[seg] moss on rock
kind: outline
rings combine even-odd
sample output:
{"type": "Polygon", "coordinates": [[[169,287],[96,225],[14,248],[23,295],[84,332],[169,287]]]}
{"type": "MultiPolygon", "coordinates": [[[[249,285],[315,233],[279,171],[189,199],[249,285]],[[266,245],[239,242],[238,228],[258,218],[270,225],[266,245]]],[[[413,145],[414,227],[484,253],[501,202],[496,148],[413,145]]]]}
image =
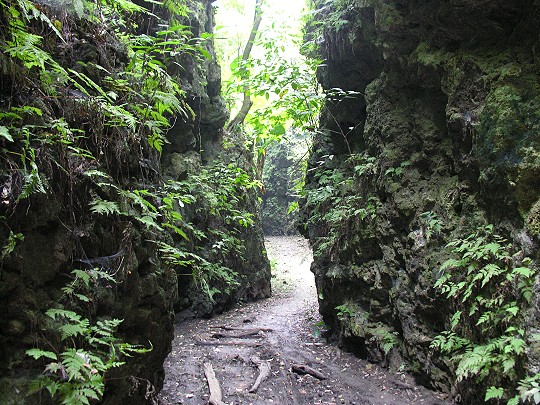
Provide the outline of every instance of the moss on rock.
{"type": "MultiPolygon", "coordinates": [[[[449,256],[448,241],[468,234],[482,224],[495,222],[500,232],[511,239],[516,251],[522,249],[537,259],[540,176],[538,155],[540,148],[540,80],[537,55],[540,11],[537,4],[515,1],[418,2],[414,4],[393,0],[351,3],[347,15],[352,20],[339,34],[328,30],[320,49],[328,67],[319,74],[324,88],[338,87],[362,93],[364,97],[335,111],[322,115],[321,126],[331,132],[339,124],[359,128],[352,143],[353,156],[368,156],[370,164],[357,169],[346,164],[351,158],[339,139],[320,131],[310,157],[303,214],[305,230],[315,248],[313,269],[321,298],[320,306],[323,317],[346,346],[363,356],[385,361],[377,341],[376,329],[384,330],[396,338],[395,349],[421,381],[447,391],[455,390],[456,383],[447,359],[429,349],[431,339],[448,326],[451,306],[432,286],[440,276],[439,269],[449,256]],[[345,218],[337,216],[326,203],[319,202],[328,187],[335,201],[347,198],[351,205],[345,218]],[[370,219],[359,220],[358,215],[369,203],[368,195],[379,201],[370,219]],[[345,53],[341,45],[344,37],[351,39],[350,49],[359,53],[345,53]],[[338,315],[339,308],[352,302],[349,316],[338,315]],[[333,162],[322,164],[324,156],[333,156],[333,162]],[[347,27],[356,27],[352,36],[346,32],[347,27]]],[[[321,1],[314,4],[323,10],[315,16],[320,18],[333,13],[321,1]]]]}

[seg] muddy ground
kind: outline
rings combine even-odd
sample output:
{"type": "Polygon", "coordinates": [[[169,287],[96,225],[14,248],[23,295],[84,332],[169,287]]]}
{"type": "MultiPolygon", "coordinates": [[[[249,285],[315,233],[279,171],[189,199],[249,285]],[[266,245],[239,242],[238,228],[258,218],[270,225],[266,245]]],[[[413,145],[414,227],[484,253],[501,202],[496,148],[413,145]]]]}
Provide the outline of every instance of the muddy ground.
{"type": "Polygon", "coordinates": [[[392,374],[377,366],[356,358],[327,343],[321,335],[323,326],[317,311],[317,300],[313,277],[310,271],[311,253],[306,241],[298,237],[270,237],[265,241],[269,257],[274,262],[273,275],[273,297],[259,302],[242,305],[231,311],[209,320],[193,319],[177,323],[173,349],[165,363],[166,377],[165,384],[160,396],[160,404],[206,404],[209,398],[209,389],[203,370],[203,363],[210,362],[221,387],[224,404],[314,404],[451,404],[444,397],[415,384],[412,377],[404,373],[392,374]],[[252,360],[268,361],[271,367],[270,377],[261,384],[256,393],[248,392],[258,375],[259,369],[252,360]],[[294,364],[307,366],[321,373],[326,378],[321,380],[311,375],[300,375],[290,370],[294,364]],[[253,332],[260,328],[269,329],[253,335],[238,337],[225,337],[253,332]],[[222,327],[239,328],[227,330],[222,327]]]}

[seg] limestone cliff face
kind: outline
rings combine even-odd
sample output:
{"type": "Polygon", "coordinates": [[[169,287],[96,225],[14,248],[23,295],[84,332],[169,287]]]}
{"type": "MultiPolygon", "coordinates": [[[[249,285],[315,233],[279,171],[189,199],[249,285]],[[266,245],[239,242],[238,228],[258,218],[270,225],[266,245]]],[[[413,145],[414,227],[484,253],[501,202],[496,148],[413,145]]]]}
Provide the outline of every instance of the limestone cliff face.
{"type": "MultiPolygon", "coordinates": [[[[249,227],[238,226],[226,221],[222,211],[202,213],[179,200],[169,202],[180,216],[177,223],[209,236],[185,242],[181,248],[191,252],[208,251],[231,231],[239,241],[241,254],[232,253],[206,257],[235,272],[230,289],[211,278],[205,286],[194,282],[189,264],[182,267],[169,264],[159,248],[162,241],[177,247],[183,238],[163,227],[164,214],[154,215],[151,211],[168,203],[160,191],[169,180],[182,181],[182,193],[189,194],[191,177],[201,173],[205,165],[212,166],[222,152],[222,127],[229,116],[220,97],[220,75],[210,39],[202,44],[209,58],[195,52],[184,52],[163,66],[185,94],[185,113],[169,118],[176,123],[167,135],[169,142],[161,155],[147,143],[143,126],[132,127],[105,114],[103,96],[89,86],[85,95],[69,82],[63,87],[60,79],[40,72],[39,68],[26,69],[14,53],[3,53],[0,59],[0,130],[10,129],[12,136],[1,136],[0,191],[0,240],[2,249],[0,271],[0,403],[10,404],[36,403],[37,397],[28,397],[28,382],[43,371],[43,366],[24,354],[26,349],[45,346],[46,330],[53,324],[43,314],[48,308],[71,304],[92,321],[115,318],[122,319],[118,335],[123,341],[153,348],[151,352],[126,359],[127,366],[109,371],[104,403],[151,403],[163,382],[163,361],[170,350],[174,332],[175,309],[191,308],[200,317],[221,310],[240,299],[247,300],[267,296],[270,292],[270,272],[256,210],[256,191],[237,189],[235,210],[254,214],[254,223],[249,227]],[[97,269],[113,278],[115,282],[100,278],[93,279],[85,292],[90,301],[81,303],[61,289],[79,282],[70,274],[73,269],[97,269]],[[105,215],[92,211],[91,201],[108,201],[112,211],[105,215]],[[153,225],[144,224],[142,211],[154,216],[153,225]],[[140,190],[140,196],[153,206],[133,202],[140,190]],[[16,125],[29,130],[26,142],[16,125]],[[58,128],[68,128],[70,132],[58,132],[58,128]],[[21,197],[27,189],[29,196],[21,197]]],[[[45,2],[38,7],[60,29],[65,41],[61,41],[41,19],[30,19],[24,29],[46,38],[41,45],[76,80],[84,75],[101,87],[116,94],[117,105],[126,109],[125,99],[144,97],[128,89],[136,86],[124,72],[133,57],[105,21],[100,24],[85,18],[84,10],[56,9],[45,2]]],[[[210,0],[191,1],[184,23],[192,32],[193,39],[213,31],[213,12],[210,0]]],[[[163,28],[152,15],[131,15],[125,30],[140,30],[135,34],[152,33],[163,28]]],[[[7,28],[19,3],[7,2],[0,12],[0,47],[10,47],[7,28]]],[[[221,158],[225,166],[241,155],[234,149],[221,158]]],[[[251,162],[245,157],[239,164],[249,171],[251,162]]],[[[167,12],[156,7],[154,14],[166,18],[167,12]]]]}
{"type": "MultiPolygon", "coordinates": [[[[308,29],[308,39],[316,44],[325,64],[318,73],[324,89],[340,88],[347,95],[335,90],[321,117],[322,130],[315,140],[307,177],[307,196],[303,204],[305,231],[314,247],[315,259],[312,269],[316,276],[321,312],[345,346],[366,358],[398,368],[405,363],[424,382],[448,391],[453,384],[448,366],[429,348],[432,338],[447,326],[451,310],[448,302],[433,288],[441,264],[449,257],[446,242],[470,234],[485,222],[495,224],[496,231],[510,240],[515,248],[538,260],[539,253],[540,161],[540,61],[539,57],[540,9],[537,1],[444,1],[358,0],[333,3],[320,2],[315,19],[319,24],[308,29]],[[339,213],[331,208],[337,205],[342,208],[339,213]]],[[[534,354],[527,365],[535,373],[534,354]]],[[[532,316],[539,317],[533,305],[532,316]]]]}

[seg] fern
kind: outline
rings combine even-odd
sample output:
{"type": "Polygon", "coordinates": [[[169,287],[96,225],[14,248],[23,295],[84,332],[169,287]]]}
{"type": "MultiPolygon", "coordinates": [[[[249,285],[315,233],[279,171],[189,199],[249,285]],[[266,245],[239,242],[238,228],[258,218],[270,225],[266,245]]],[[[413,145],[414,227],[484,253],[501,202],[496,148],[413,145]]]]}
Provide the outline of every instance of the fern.
{"type": "Polygon", "coordinates": [[[68,379],[69,381],[74,380],[85,380],[84,371],[86,367],[83,366],[89,363],[90,359],[86,356],[84,352],[78,350],[73,348],[71,348],[61,353],[62,363],[67,373],[68,379]]]}
{"type": "Polygon", "coordinates": [[[91,178],[100,178],[111,179],[110,175],[102,171],[98,170],[88,170],[84,172],[84,175],[91,178]]]}
{"type": "MultiPolygon", "coordinates": [[[[34,19],[38,19],[45,23],[58,37],[61,41],[65,42],[61,34],[57,28],[50,20],[45,13],[41,12],[34,4],[34,3],[28,0],[16,0],[20,10],[22,11],[24,19],[29,20],[34,19]]],[[[16,17],[17,15],[13,13],[14,9],[12,9],[12,16],[16,17]]]]}
{"type": "Polygon", "coordinates": [[[60,332],[62,341],[70,337],[76,337],[88,333],[90,324],[88,320],[83,318],[75,312],[67,310],[61,309],[50,309],[45,313],[54,320],[63,323],[57,328],[60,332]]]}
{"type": "Polygon", "coordinates": [[[532,261],[526,258],[519,261],[513,260],[510,251],[510,245],[500,236],[493,234],[493,226],[486,226],[462,239],[457,239],[447,244],[459,257],[447,260],[441,267],[442,276],[434,285],[448,298],[454,301],[458,309],[453,315],[449,331],[445,331],[433,339],[430,347],[437,349],[443,353],[452,355],[451,360],[454,365],[457,381],[475,378],[476,382],[486,381],[498,383],[501,387],[487,386],[485,399],[505,399],[513,403],[512,391],[516,391],[520,372],[515,370],[516,364],[522,361],[526,350],[525,330],[519,326],[523,321],[524,303],[530,301],[535,274],[534,269],[525,266],[532,261]]]}
{"type": "Polygon", "coordinates": [[[119,126],[123,126],[135,131],[136,128],[139,122],[137,118],[131,113],[122,106],[113,105],[108,103],[102,103],[103,107],[108,117],[107,126],[111,126],[114,127],[119,126]]]}
{"type": "Polygon", "coordinates": [[[135,219],[142,224],[146,226],[147,230],[152,228],[159,231],[163,231],[163,228],[158,225],[155,221],[153,217],[149,215],[146,215],[142,216],[135,216],[135,219]]]}
{"type": "Polygon", "coordinates": [[[116,8],[118,10],[122,11],[126,11],[130,13],[148,13],[148,10],[141,6],[129,0],[107,0],[107,1],[111,6],[116,8]]]}
{"type": "Polygon", "coordinates": [[[135,353],[145,353],[152,350],[152,345],[148,348],[138,345],[132,345],[120,341],[115,335],[117,329],[122,321],[117,319],[98,321],[95,325],[91,325],[89,320],[72,311],[64,309],[50,309],[45,313],[57,323],[53,331],[59,331],[62,345],[53,351],[49,351],[38,348],[27,350],[26,354],[37,360],[53,360],[45,365],[46,376],[40,377],[31,384],[30,391],[35,392],[45,389],[50,393],[52,399],[56,399],[55,403],[70,404],[89,404],[93,400],[100,400],[104,393],[104,375],[109,369],[122,366],[124,362],[118,360],[120,355],[129,356],[135,353]],[[75,345],[75,337],[78,337],[85,347],[75,345]]]}
{"type": "Polygon", "coordinates": [[[500,399],[502,398],[504,393],[504,389],[503,388],[491,386],[486,392],[484,400],[487,402],[491,399],[500,399]]]}
{"type": "Polygon", "coordinates": [[[83,335],[88,332],[89,320],[82,320],[77,323],[73,324],[67,324],[60,326],[59,330],[61,334],[63,340],[70,337],[75,337],[83,335]]]}
{"type": "Polygon", "coordinates": [[[0,256],[0,260],[3,260],[9,257],[16,247],[18,242],[23,241],[24,241],[24,234],[20,233],[15,234],[11,229],[10,231],[6,245],[3,246],[0,256]]]}
{"type": "MultiPolygon", "coordinates": [[[[37,164],[32,160],[29,164],[31,169],[30,171],[26,171],[23,176],[24,182],[22,191],[20,195],[18,196],[17,201],[27,198],[31,195],[35,193],[46,193],[45,186],[43,179],[41,178],[37,164]]],[[[35,159],[35,151],[33,150],[29,150],[32,159],[35,159]]]]}
{"type": "Polygon", "coordinates": [[[91,276],[89,272],[82,270],[76,269],[71,272],[75,277],[75,281],[77,281],[82,282],[82,283],[85,287],[89,287],[89,285],[91,280],[91,276]]]}
{"type": "Polygon", "coordinates": [[[63,309],[52,308],[46,311],[46,315],[50,317],[51,319],[56,320],[62,318],[67,320],[71,322],[77,322],[81,321],[81,316],[74,312],[69,310],[63,309]]]}
{"type": "Polygon", "coordinates": [[[30,349],[26,351],[26,354],[34,358],[35,359],[46,358],[54,360],[57,360],[57,356],[54,352],[42,350],[40,349],[30,349]]]}
{"type": "Polygon", "coordinates": [[[8,141],[9,142],[14,142],[14,140],[11,134],[10,133],[8,128],[4,126],[0,126],[0,137],[8,141]]]}
{"type": "Polygon", "coordinates": [[[22,61],[24,66],[28,69],[35,67],[39,67],[44,72],[46,63],[50,61],[50,55],[39,47],[42,37],[23,31],[13,31],[16,36],[12,41],[8,41],[8,46],[4,50],[13,58],[17,58],[22,61]]]}
{"type": "Polygon", "coordinates": [[[94,213],[102,215],[116,214],[120,214],[120,208],[116,202],[95,198],[90,204],[90,210],[94,213]]]}

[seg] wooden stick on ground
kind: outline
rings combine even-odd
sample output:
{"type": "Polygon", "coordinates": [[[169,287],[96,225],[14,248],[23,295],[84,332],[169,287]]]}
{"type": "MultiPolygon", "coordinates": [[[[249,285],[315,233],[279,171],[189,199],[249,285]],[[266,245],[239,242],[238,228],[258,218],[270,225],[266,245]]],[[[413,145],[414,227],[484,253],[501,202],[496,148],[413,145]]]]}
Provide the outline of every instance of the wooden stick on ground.
{"type": "Polygon", "coordinates": [[[251,331],[233,333],[219,332],[212,334],[211,337],[214,338],[220,339],[221,338],[238,338],[238,339],[254,337],[259,335],[259,332],[250,330],[251,331]]]}
{"type": "Polygon", "coordinates": [[[210,326],[210,328],[217,329],[221,329],[227,331],[236,331],[251,332],[255,332],[255,333],[260,331],[265,332],[271,332],[274,330],[270,328],[251,328],[231,327],[223,325],[218,325],[216,326],[210,326]]]}
{"type": "Polygon", "coordinates": [[[251,388],[249,390],[250,393],[255,393],[258,389],[261,383],[269,377],[271,369],[270,362],[268,361],[261,361],[260,359],[256,358],[251,358],[252,362],[258,365],[259,370],[259,374],[255,382],[251,388]]]}
{"type": "Polygon", "coordinates": [[[320,372],[304,364],[292,364],[291,368],[293,372],[294,372],[298,374],[308,374],[320,380],[322,380],[326,379],[326,376],[325,376],[320,372]]]}
{"type": "Polygon", "coordinates": [[[195,340],[195,344],[199,346],[234,346],[236,345],[250,347],[259,347],[263,344],[259,341],[250,341],[246,339],[241,340],[227,341],[211,341],[195,340]]]}
{"type": "Polygon", "coordinates": [[[210,394],[209,405],[226,405],[222,401],[222,395],[220,386],[218,381],[215,375],[212,364],[209,362],[205,362],[203,365],[204,373],[208,383],[210,394]]]}

